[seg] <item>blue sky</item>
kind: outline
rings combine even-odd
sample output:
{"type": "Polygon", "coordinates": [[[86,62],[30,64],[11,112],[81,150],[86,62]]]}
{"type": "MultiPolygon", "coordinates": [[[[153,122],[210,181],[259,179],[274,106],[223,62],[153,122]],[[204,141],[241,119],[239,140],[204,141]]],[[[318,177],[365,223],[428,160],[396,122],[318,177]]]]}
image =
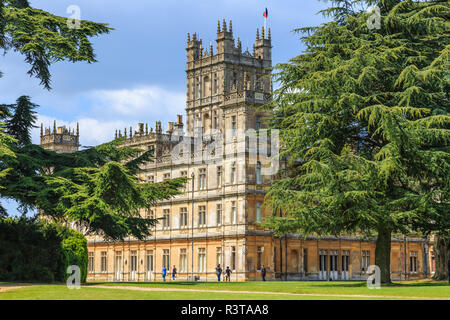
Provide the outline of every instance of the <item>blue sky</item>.
{"type": "MultiPolygon", "coordinates": [[[[298,35],[291,32],[294,28],[319,24],[324,21],[321,15],[315,14],[322,8],[326,7],[328,3],[315,0],[264,1],[248,0],[203,1],[199,0],[130,0],[126,1],[108,0],[30,0],[31,6],[62,16],[70,16],[66,9],[73,4],[80,6],[82,19],[107,23],[116,30],[108,34],[92,39],[99,62],[93,64],[60,62],[51,67],[53,90],[49,92],[39,86],[39,82],[25,74],[29,67],[23,61],[23,57],[12,52],[0,57],[0,68],[5,74],[0,80],[0,97],[2,103],[11,103],[22,94],[30,95],[35,103],[39,104],[39,120],[49,127],[55,118],[59,123],[74,126],[76,122],[80,122],[81,141],[82,145],[93,145],[113,139],[114,128],[135,127],[138,121],[148,122],[153,127],[155,120],[162,120],[164,126],[175,119],[177,114],[184,114],[185,86],[185,54],[186,34],[197,32],[203,40],[204,45],[209,47],[211,40],[215,46],[217,20],[225,18],[227,22],[232,19],[235,38],[240,37],[244,50],[248,46],[251,51],[257,28],[263,25],[263,11],[266,6],[269,11],[268,24],[271,28],[273,43],[273,63],[284,62],[300,53],[303,48],[298,35]]],[[[33,133],[33,142],[38,143],[38,128],[33,133]]]]}
{"type": "MultiPolygon", "coordinates": [[[[185,49],[187,34],[197,32],[206,48],[212,40],[215,48],[217,21],[224,19],[233,21],[234,38],[240,37],[244,51],[247,46],[250,51],[255,40],[257,26],[260,30],[264,23],[263,12],[266,6],[269,11],[268,25],[272,30],[273,64],[284,62],[297,55],[304,49],[297,34],[291,32],[294,28],[318,25],[326,20],[316,12],[328,6],[327,1],[309,0],[244,0],[130,0],[126,1],[110,0],[30,0],[31,6],[62,16],[70,16],[66,9],[71,5],[78,5],[81,10],[81,19],[107,23],[115,29],[109,34],[92,39],[98,62],[93,64],[61,62],[51,67],[53,89],[49,92],[39,85],[39,81],[26,75],[29,66],[23,62],[23,56],[10,52],[6,56],[0,55],[0,70],[5,74],[0,80],[0,103],[12,103],[21,95],[31,95],[33,103],[40,104],[38,125],[50,126],[56,118],[57,123],[74,127],[76,122],[80,122],[80,139],[82,145],[89,146],[112,140],[115,129],[136,128],[137,122],[146,122],[153,127],[156,120],[162,120],[164,130],[168,121],[174,121],[177,114],[184,114],[185,92],[185,49]]],[[[39,128],[33,131],[33,143],[39,143],[39,128]]]]}

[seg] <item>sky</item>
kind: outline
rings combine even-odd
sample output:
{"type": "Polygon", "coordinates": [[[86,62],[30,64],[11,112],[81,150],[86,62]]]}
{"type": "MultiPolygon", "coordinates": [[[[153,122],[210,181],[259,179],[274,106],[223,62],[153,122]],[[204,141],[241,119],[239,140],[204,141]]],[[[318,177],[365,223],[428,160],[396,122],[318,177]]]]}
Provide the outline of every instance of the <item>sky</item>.
{"type": "MultiPolygon", "coordinates": [[[[24,57],[11,51],[0,57],[0,69],[5,75],[0,80],[0,103],[13,103],[20,95],[29,95],[34,103],[41,105],[37,110],[39,116],[38,125],[52,126],[55,119],[60,124],[75,127],[76,122],[80,122],[80,139],[82,145],[90,146],[111,140],[116,129],[132,126],[136,128],[138,122],[146,122],[153,127],[156,120],[161,120],[165,130],[168,121],[175,121],[177,114],[184,114],[185,102],[185,50],[187,34],[197,32],[206,48],[212,41],[215,48],[217,21],[224,19],[233,21],[234,38],[240,37],[244,51],[248,47],[251,53],[258,26],[260,30],[264,22],[263,11],[266,6],[269,12],[267,24],[271,28],[273,49],[273,64],[284,62],[297,55],[303,50],[299,35],[291,32],[295,28],[317,25],[324,21],[323,17],[316,13],[327,6],[327,2],[315,0],[285,0],[281,1],[231,0],[130,0],[126,1],[110,0],[30,0],[31,6],[62,16],[70,16],[66,9],[73,4],[79,6],[82,19],[107,23],[114,29],[110,34],[100,36],[92,39],[98,62],[92,64],[61,62],[51,65],[52,91],[45,90],[36,78],[30,78],[27,73],[29,67],[24,61],[24,57]]],[[[33,143],[39,143],[39,128],[33,131],[33,143]]]]}
{"type": "MultiPolygon", "coordinates": [[[[318,25],[326,20],[317,12],[330,4],[325,0],[167,0],[57,0],[29,0],[31,6],[61,16],[69,17],[68,6],[77,5],[81,11],[81,19],[106,23],[114,29],[111,33],[91,38],[98,62],[90,64],[84,63],[59,62],[51,66],[52,90],[48,91],[39,85],[39,80],[28,76],[29,65],[24,62],[24,57],[12,51],[0,56],[0,70],[5,74],[0,80],[0,103],[13,103],[20,96],[29,95],[33,102],[39,105],[37,125],[53,126],[53,120],[57,120],[57,125],[65,125],[74,128],[80,122],[80,141],[83,146],[91,146],[112,140],[116,129],[136,128],[139,121],[154,126],[154,122],[161,119],[164,131],[168,121],[175,121],[177,114],[185,114],[185,73],[187,33],[196,33],[203,41],[204,47],[208,47],[211,41],[215,47],[217,20],[232,20],[234,37],[241,39],[244,51],[248,46],[250,53],[256,37],[256,30],[264,25],[263,11],[267,6],[269,14],[266,26],[271,27],[273,64],[285,62],[301,53],[304,48],[300,40],[300,35],[292,32],[296,28],[318,25]]],[[[39,127],[32,132],[33,143],[39,144],[39,127]]]]}

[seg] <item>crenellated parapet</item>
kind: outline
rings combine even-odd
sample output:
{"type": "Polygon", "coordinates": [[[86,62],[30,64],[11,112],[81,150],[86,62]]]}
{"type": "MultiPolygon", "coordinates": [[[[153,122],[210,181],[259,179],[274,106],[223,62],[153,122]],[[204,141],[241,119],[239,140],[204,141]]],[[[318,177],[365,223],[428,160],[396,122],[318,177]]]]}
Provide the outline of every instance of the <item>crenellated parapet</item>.
{"type": "Polygon", "coordinates": [[[80,145],[79,142],[79,125],[77,122],[76,130],[62,126],[57,127],[55,119],[53,126],[53,131],[51,127],[45,128],[41,122],[40,139],[40,146],[45,149],[54,151],[58,153],[69,153],[77,151],[80,145]]]}

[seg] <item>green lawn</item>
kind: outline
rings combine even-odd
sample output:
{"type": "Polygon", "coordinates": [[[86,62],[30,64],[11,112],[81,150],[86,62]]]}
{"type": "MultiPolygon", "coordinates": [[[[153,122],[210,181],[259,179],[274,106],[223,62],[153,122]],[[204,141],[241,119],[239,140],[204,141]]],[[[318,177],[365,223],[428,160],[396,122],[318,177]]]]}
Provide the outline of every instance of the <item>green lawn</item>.
{"type": "Polygon", "coordinates": [[[201,300],[232,300],[295,299],[369,299],[371,297],[360,297],[356,295],[370,296],[374,299],[413,299],[418,297],[429,298],[439,298],[450,299],[450,287],[447,282],[421,281],[396,282],[392,285],[384,286],[380,289],[368,289],[363,282],[321,282],[317,281],[299,282],[231,282],[227,283],[207,282],[116,282],[92,282],[78,290],[70,290],[64,285],[33,285],[0,293],[0,300],[23,299],[37,300],[42,299],[71,299],[75,300],[108,299],[139,300],[143,299],[156,300],[184,299],[201,300]],[[257,293],[229,292],[195,292],[175,291],[162,291],[168,288],[179,288],[184,289],[207,290],[252,291],[257,293]],[[161,288],[161,291],[141,291],[126,289],[127,286],[146,288],[161,288]],[[256,292],[271,292],[308,294],[312,295],[264,294],[256,292]],[[95,285],[110,286],[121,286],[125,289],[114,289],[96,288],[95,285]],[[355,297],[337,297],[331,295],[355,295],[355,297]]]}
{"type": "Polygon", "coordinates": [[[331,294],[389,296],[422,297],[431,297],[450,298],[450,287],[446,281],[410,281],[394,282],[394,284],[387,286],[382,286],[381,289],[368,289],[365,282],[337,281],[316,281],[282,282],[277,281],[263,282],[231,282],[227,283],[209,282],[178,282],[145,282],[96,282],[91,284],[132,286],[151,287],[163,287],[193,289],[201,289],[247,291],[282,292],[295,293],[318,294],[331,294]]]}

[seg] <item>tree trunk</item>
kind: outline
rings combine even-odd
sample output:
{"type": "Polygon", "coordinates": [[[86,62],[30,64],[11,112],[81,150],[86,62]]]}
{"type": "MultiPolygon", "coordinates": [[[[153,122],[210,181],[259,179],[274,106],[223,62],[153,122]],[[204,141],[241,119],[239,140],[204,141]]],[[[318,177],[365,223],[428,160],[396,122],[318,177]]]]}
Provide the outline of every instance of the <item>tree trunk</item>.
{"type": "Polygon", "coordinates": [[[447,263],[450,258],[450,236],[436,235],[435,240],[434,247],[435,257],[436,269],[434,274],[433,279],[438,280],[444,280],[448,279],[448,267],[447,263]]]}
{"type": "Polygon", "coordinates": [[[391,229],[387,228],[384,226],[380,226],[377,231],[378,231],[378,236],[376,241],[375,260],[375,264],[380,268],[381,274],[381,283],[391,283],[390,267],[391,253],[391,229]]]}

